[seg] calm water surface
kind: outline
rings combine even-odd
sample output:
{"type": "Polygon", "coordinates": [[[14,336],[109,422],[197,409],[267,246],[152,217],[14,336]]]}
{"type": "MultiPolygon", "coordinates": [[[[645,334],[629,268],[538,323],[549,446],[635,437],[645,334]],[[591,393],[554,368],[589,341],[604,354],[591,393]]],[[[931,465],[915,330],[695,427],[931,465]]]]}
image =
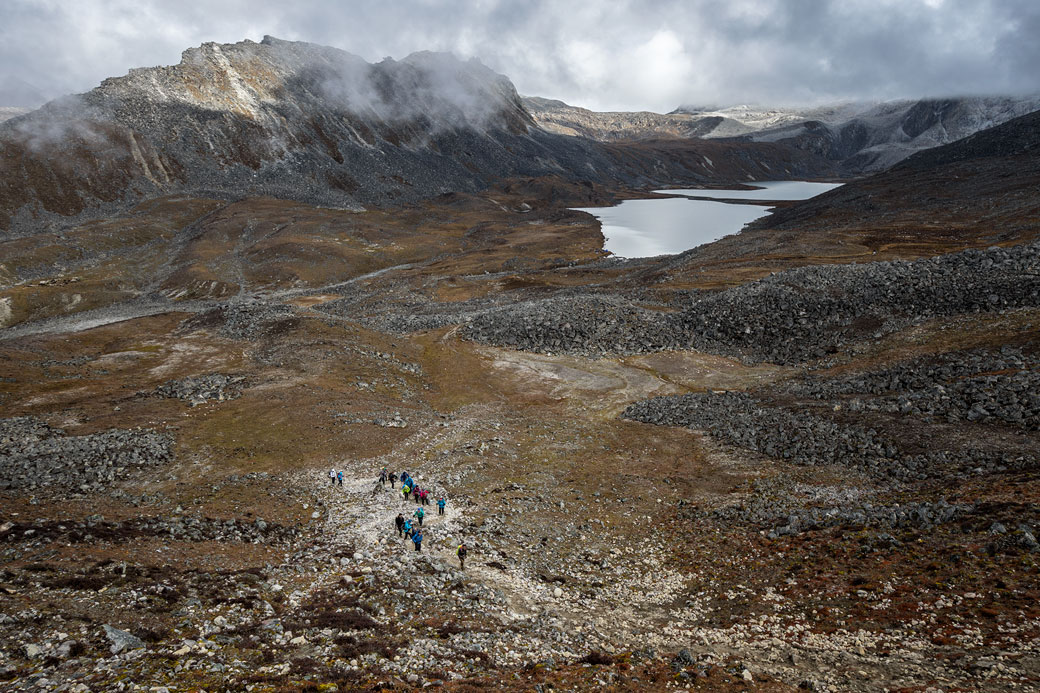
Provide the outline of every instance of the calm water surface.
{"type": "Polygon", "coordinates": [[[697,197],[707,197],[742,200],[767,200],[774,201],[807,199],[841,186],[841,184],[798,181],[776,181],[772,182],[756,182],[751,184],[762,189],[750,190],[724,190],[682,189],[660,190],[654,191],[660,193],[687,195],[697,197]]]}
{"type": "MultiPolygon", "coordinates": [[[[769,213],[767,206],[736,204],[683,197],[679,198],[648,200],[627,200],[614,207],[581,209],[599,218],[606,241],[604,248],[617,256],[635,258],[678,253],[740,231],[748,223],[769,213]]],[[[838,186],[834,184],[811,183],[798,181],[754,182],[761,190],[714,190],[692,189],[656,191],[672,194],[732,199],[786,200],[807,199],[838,186]]]]}

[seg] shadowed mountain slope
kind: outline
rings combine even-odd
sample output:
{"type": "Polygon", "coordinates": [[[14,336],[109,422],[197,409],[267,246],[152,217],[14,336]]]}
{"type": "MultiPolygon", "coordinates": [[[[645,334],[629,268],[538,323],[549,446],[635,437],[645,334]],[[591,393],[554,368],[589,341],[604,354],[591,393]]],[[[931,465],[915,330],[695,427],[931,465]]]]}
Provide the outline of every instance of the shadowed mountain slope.
{"type": "Polygon", "coordinates": [[[1008,242],[1035,238],[1040,220],[1040,198],[1036,193],[1040,180],[1040,112],[1023,116],[944,146],[920,152],[889,170],[846,185],[812,199],[790,205],[753,224],[758,229],[813,231],[866,230],[900,232],[910,241],[925,243],[943,241],[950,249],[968,244],[1008,242]]]}

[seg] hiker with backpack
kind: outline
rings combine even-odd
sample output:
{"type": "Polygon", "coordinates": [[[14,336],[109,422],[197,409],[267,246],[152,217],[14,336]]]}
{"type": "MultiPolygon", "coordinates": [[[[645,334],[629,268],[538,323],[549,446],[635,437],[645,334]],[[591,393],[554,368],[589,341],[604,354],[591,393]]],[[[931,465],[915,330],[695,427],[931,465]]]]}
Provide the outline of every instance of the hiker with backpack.
{"type": "Polygon", "coordinates": [[[412,540],[415,546],[415,552],[421,552],[421,544],[423,537],[421,528],[416,530],[415,534],[412,536],[412,540]]]}
{"type": "Polygon", "coordinates": [[[417,519],[419,527],[422,527],[425,514],[424,510],[421,506],[412,514],[417,519]]]}
{"type": "Polygon", "coordinates": [[[460,562],[460,570],[464,570],[464,565],[465,561],[468,551],[464,543],[460,543],[457,549],[457,556],[460,562]]]}
{"type": "Polygon", "coordinates": [[[388,477],[391,484],[391,488],[393,489],[395,488],[395,484],[398,478],[397,474],[393,472],[391,472],[388,477]]]}
{"type": "Polygon", "coordinates": [[[343,486],[344,477],[344,473],[341,469],[337,474],[338,485],[341,487],[343,486]]]}
{"type": "Polygon", "coordinates": [[[413,529],[411,519],[405,518],[403,522],[403,533],[405,537],[410,538],[412,535],[413,529]]]}
{"type": "Polygon", "coordinates": [[[403,484],[401,492],[406,502],[408,500],[409,494],[412,490],[407,484],[403,484]]]}
{"type": "Polygon", "coordinates": [[[334,468],[330,470],[328,475],[329,477],[332,485],[334,486],[336,483],[337,473],[336,475],[336,471],[334,468]]]}
{"type": "Polygon", "coordinates": [[[399,537],[403,537],[403,535],[405,520],[402,513],[399,513],[395,519],[395,526],[398,533],[399,537]]]}
{"type": "Polygon", "coordinates": [[[437,499],[438,515],[444,515],[445,513],[446,499],[443,495],[437,499]]]}

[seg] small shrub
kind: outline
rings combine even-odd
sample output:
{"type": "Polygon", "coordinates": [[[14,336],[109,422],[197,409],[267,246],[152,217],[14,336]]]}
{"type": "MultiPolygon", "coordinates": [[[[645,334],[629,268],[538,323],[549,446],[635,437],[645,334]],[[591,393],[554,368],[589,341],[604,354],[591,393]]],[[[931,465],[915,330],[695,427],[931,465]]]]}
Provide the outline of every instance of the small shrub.
{"type": "Polygon", "coordinates": [[[578,660],[578,664],[605,665],[609,666],[615,663],[614,657],[601,652],[593,651],[578,660]]]}

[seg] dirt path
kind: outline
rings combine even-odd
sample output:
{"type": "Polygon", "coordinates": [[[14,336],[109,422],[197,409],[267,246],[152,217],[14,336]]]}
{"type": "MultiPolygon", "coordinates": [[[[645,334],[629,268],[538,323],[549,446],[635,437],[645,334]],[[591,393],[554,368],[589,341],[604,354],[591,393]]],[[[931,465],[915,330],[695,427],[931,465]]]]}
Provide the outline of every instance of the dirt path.
{"type": "MultiPolygon", "coordinates": [[[[398,536],[393,520],[399,512],[415,523],[413,514],[419,506],[410,497],[407,501],[400,492],[400,482],[395,488],[375,486],[371,478],[362,475],[381,468],[366,461],[347,465],[349,476],[342,486],[328,486],[325,493],[327,512],[325,536],[335,537],[333,544],[340,546],[355,546],[355,556],[375,570],[386,569],[392,562],[411,568],[416,561],[428,559],[440,567],[455,569],[459,567],[456,551],[466,515],[466,507],[471,505],[471,499],[464,495],[457,495],[439,485],[434,486],[436,498],[444,489],[448,500],[444,515],[438,515],[435,501],[424,507],[422,551],[416,552],[410,539],[398,536]]],[[[519,582],[503,572],[483,565],[473,553],[464,573],[467,580],[481,582],[491,589],[504,593],[508,607],[506,613],[511,620],[528,618],[541,610],[535,604],[547,598],[546,590],[533,591],[523,582],[519,582]]],[[[421,484],[427,475],[415,473],[416,480],[421,484]]]]}

